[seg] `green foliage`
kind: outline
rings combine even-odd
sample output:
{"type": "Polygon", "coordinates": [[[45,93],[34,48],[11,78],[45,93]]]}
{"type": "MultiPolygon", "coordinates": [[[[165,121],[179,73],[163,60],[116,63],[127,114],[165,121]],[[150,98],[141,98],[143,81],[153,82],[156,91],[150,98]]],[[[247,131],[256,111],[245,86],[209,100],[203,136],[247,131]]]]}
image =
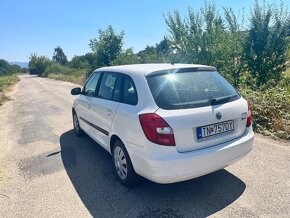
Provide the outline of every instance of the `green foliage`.
{"type": "Polygon", "coordinates": [[[20,66],[14,64],[12,65],[9,64],[6,60],[0,59],[0,76],[2,75],[6,75],[17,74],[22,72],[22,70],[20,66]]]}
{"type": "Polygon", "coordinates": [[[116,34],[112,26],[110,26],[105,30],[99,30],[99,35],[98,39],[95,38],[90,40],[89,46],[91,47],[92,51],[96,54],[97,66],[100,67],[105,66],[109,66],[111,62],[115,60],[122,50],[123,42],[124,32],[119,33],[121,34],[116,34]]]}
{"type": "Polygon", "coordinates": [[[14,74],[18,74],[22,72],[22,70],[20,66],[18,65],[12,64],[14,65],[10,65],[11,67],[11,73],[14,74]]]}
{"type": "Polygon", "coordinates": [[[138,57],[140,58],[140,63],[156,63],[160,62],[160,57],[158,56],[156,47],[152,46],[146,46],[146,48],[138,53],[138,57]]]}
{"type": "Polygon", "coordinates": [[[8,75],[12,73],[11,71],[11,67],[10,65],[6,60],[0,59],[0,75],[8,75]]]}
{"type": "Polygon", "coordinates": [[[165,36],[160,42],[156,44],[156,49],[158,54],[163,56],[166,57],[171,55],[173,51],[172,50],[170,43],[170,42],[165,36]]]}
{"type": "Polygon", "coordinates": [[[3,92],[5,88],[18,82],[19,81],[19,77],[18,76],[14,74],[15,75],[0,75],[0,107],[5,101],[9,100],[9,97],[5,96],[3,92]]]}
{"type": "Polygon", "coordinates": [[[162,40],[154,46],[145,46],[147,47],[143,50],[142,50],[137,54],[141,63],[166,63],[174,61],[174,56],[173,51],[171,47],[170,42],[165,36],[162,40]]]}
{"type": "Polygon", "coordinates": [[[0,92],[3,92],[6,87],[10,85],[14,84],[19,81],[19,77],[16,75],[3,75],[5,76],[0,76],[0,92]]]}
{"type": "Polygon", "coordinates": [[[239,85],[239,79],[242,67],[241,58],[243,52],[244,34],[241,30],[241,24],[238,23],[238,17],[236,16],[231,8],[224,8],[224,17],[221,16],[217,10],[214,3],[208,4],[206,3],[204,8],[201,8],[200,11],[195,11],[189,7],[187,19],[182,19],[179,12],[177,11],[170,13],[165,17],[165,21],[169,29],[169,38],[173,48],[177,53],[178,61],[186,63],[196,63],[210,65],[217,67],[222,74],[235,85],[239,85]]]}
{"type": "Polygon", "coordinates": [[[49,73],[58,74],[67,74],[69,72],[70,68],[66,66],[56,63],[52,63],[48,65],[45,69],[41,76],[46,77],[49,73]]]}
{"type": "Polygon", "coordinates": [[[55,63],[51,63],[51,64],[47,66],[44,72],[41,76],[46,77],[53,79],[67,81],[80,84],[83,84],[87,78],[88,74],[89,76],[89,71],[88,69],[84,69],[74,68],[68,66],[62,65],[55,63]]]}
{"type": "Polygon", "coordinates": [[[274,87],[272,86],[271,82],[268,84],[254,91],[250,89],[241,89],[240,91],[243,96],[248,99],[251,105],[251,109],[253,118],[253,126],[255,131],[275,138],[280,137],[278,138],[290,139],[290,89],[290,82],[286,80],[281,81],[278,86],[274,87]]]}
{"type": "Polygon", "coordinates": [[[66,65],[68,62],[67,58],[62,49],[60,46],[56,47],[54,50],[54,54],[52,58],[53,61],[57,63],[62,65],[66,65]]]}
{"type": "Polygon", "coordinates": [[[51,64],[45,71],[44,76],[45,76],[52,79],[67,81],[80,84],[83,85],[88,76],[90,71],[89,71],[86,69],[82,69],[72,68],[65,66],[57,64],[51,64]]]}
{"type": "Polygon", "coordinates": [[[241,78],[245,77],[243,73],[247,70],[249,74],[246,79],[248,83],[254,82],[257,87],[261,86],[271,79],[278,81],[281,77],[282,72],[286,69],[287,53],[287,45],[289,45],[289,40],[287,40],[287,27],[289,27],[289,15],[282,5],[279,10],[275,6],[261,7],[256,0],[253,12],[250,18],[250,30],[246,31],[242,29],[243,20],[236,16],[231,8],[224,8],[224,14],[223,16],[217,11],[214,3],[207,4],[199,11],[195,11],[189,8],[187,19],[182,19],[178,10],[168,14],[164,19],[168,27],[170,43],[175,51],[180,62],[191,63],[197,63],[215,66],[227,79],[237,87],[239,86],[241,78]]]}
{"type": "Polygon", "coordinates": [[[110,65],[121,65],[134,64],[138,64],[139,62],[138,56],[135,54],[134,53],[132,48],[128,48],[130,49],[126,49],[126,50],[121,52],[116,58],[116,59],[111,62],[110,65]]]}
{"type": "Polygon", "coordinates": [[[35,74],[41,76],[44,72],[47,67],[51,63],[49,59],[45,56],[37,56],[36,54],[32,54],[30,57],[29,65],[29,70],[30,74],[35,74]]]}
{"type": "Polygon", "coordinates": [[[287,47],[289,42],[287,42],[287,30],[289,23],[289,15],[281,8],[280,13],[272,6],[262,6],[256,1],[250,20],[250,29],[246,40],[245,51],[245,58],[247,65],[247,69],[251,75],[254,82],[257,87],[261,86],[271,79],[277,81],[281,79],[282,72],[286,70],[287,52],[287,47]]]}
{"type": "Polygon", "coordinates": [[[70,61],[68,65],[73,68],[86,69],[93,69],[97,68],[97,56],[93,53],[87,53],[87,54],[79,56],[74,56],[71,61],[70,61]]]}
{"type": "Polygon", "coordinates": [[[78,69],[90,68],[90,65],[86,59],[84,55],[80,56],[74,56],[71,61],[69,61],[68,65],[73,68],[80,68],[78,69]]]}

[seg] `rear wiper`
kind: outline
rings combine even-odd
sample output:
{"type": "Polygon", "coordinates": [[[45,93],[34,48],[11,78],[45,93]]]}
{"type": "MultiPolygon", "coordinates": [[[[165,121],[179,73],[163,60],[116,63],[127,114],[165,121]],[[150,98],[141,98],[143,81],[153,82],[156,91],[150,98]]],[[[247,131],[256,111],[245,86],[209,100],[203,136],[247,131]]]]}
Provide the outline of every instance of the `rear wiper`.
{"type": "Polygon", "coordinates": [[[236,95],[231,95],[229,96],[219,97],[210,99],[211,106],[212,105],[216,105],[216,104],[228,102],[231,98],[238,96],[236,95]]]}

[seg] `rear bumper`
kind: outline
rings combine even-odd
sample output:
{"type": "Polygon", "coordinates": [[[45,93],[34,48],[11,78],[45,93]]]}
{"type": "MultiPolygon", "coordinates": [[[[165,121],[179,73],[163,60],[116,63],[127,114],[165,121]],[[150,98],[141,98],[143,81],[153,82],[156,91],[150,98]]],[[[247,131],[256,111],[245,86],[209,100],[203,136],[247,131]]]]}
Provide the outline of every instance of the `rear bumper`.
{"type": "Polygon", "coordinates": [[[183,181],[195,178],[224,168],[244,157],[248,153],[251,151],[254,139],[254,134],[251,126],[245,133],[244,135],[237,139],[221,144],[207,148],[184,153],[180,153],[175,150],[175,148],[167,148],[170,149],[174,149],[175,151],[165,155],[161,153],[152,157],[152,155],[146,155],[146,153],[135,150],[133,151],[129,151],[130,155],[135,171],[142,176],[152,181],[159,183],[171,183],[183,181]]]}

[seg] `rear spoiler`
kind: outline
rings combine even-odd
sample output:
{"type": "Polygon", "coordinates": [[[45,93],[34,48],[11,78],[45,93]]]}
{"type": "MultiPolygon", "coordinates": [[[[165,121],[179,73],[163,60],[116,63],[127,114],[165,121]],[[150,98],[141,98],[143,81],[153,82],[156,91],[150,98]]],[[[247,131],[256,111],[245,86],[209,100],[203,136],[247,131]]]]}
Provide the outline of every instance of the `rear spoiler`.
{"type": "Polygon", "coordinates": [[[203,66],[199,67],[187,67],[177,68],[165,70],[155,71],[151,72],[145,76],[154,76],[166,74],[177,73],[193,72],[210,71],[216,71],[218,70],[214,67],[208,66],[203,66]]]}

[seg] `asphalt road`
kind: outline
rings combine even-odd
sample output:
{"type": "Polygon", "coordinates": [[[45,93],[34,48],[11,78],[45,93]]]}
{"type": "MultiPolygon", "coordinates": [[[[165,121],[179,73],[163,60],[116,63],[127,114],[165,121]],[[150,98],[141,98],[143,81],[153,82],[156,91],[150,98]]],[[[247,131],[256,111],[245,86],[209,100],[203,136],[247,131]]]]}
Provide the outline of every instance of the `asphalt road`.
{"type": "Polygon", "coordinates": [[[278,142],[256,135],[253,151],[245,158],[236,164],[225,169],[196,179],[180,183],[167,185],[159,185],[144,179],[138,186],[130,188],[125,187],[120,184],[113,173],[113,167],[110,155],[89,137],[77,138],[72,131],[71,107],[74,97],[70,95],[70,91],[75,85],[70,83],[28,76],[22,76],[22,80],[15,88],[11,101],[0,108],[0,217],[143,217],[204,217],[208,216],[219,217],[290,217],[290,149],[289,142],[278,142]]]}

